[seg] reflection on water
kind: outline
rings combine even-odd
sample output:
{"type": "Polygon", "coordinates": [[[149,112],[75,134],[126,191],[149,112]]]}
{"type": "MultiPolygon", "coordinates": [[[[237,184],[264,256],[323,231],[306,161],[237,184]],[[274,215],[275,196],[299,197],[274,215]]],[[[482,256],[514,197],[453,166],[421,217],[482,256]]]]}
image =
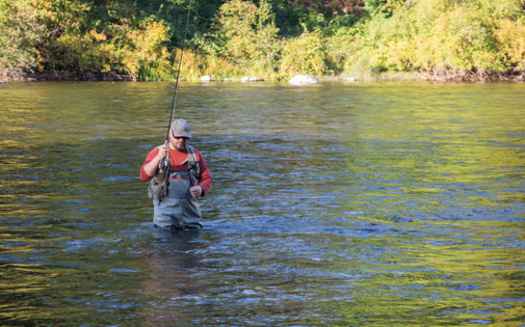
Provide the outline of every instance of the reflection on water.
{"type": "Polygon", "coordinates": [[[138,180],[138,170],[150,148],[162,142],[171,105],[172,83],[26,83],[4,85],[0,90],[0,194],[0,325],[13,326],[197,326],[319,326],[411,326],[476,325],[522,326],[525,292],[523,202],[525,97],[522,84],[473,84],[441,85],[407,83],[349,84],[338,83],[296,87],[284,83],[181,85],[177,113],[192,122],[193,145],[204,153],[214,177],[214,188],[201,204],[207,225],[198,233],[164,233],[151,226],[152,206],[145,193],[146,185],[138,180]]]}

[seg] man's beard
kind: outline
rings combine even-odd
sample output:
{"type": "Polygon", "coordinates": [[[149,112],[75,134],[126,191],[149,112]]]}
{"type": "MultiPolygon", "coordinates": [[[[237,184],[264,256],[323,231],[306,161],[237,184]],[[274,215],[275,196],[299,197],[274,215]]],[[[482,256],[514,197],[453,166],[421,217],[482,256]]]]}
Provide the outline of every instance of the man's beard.
{"type": "Polygon", "coordinates": [[[174,147],[177,150],[183,152],[185,152],[186,148],[185,145],[183,145],[175,144],[174,147]]]}

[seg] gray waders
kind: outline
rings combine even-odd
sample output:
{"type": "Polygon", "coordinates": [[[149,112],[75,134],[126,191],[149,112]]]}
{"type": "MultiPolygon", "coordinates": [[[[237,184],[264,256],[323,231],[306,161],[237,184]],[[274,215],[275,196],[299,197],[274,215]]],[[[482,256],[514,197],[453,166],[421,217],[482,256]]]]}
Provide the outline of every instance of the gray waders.
{"type": "MultiPolygon", "coordinates": [[[[198,181],[197,177],[200,173],[200,168],[193,148],[187,146],[188,158],[188,170],[181,172],[169,172],[169,179],[165,179],[168,186],[167,191],[167,196],[161,197],[153,197],[154,211],[154,226],[167,229],[180,229],[182,230],[202,228],[202,218],[198,201],[191,196],[190,189],[193,185],[197,185],[198,181]]],[[[156,183],[152,179],[152,185],[156,183]]]]}

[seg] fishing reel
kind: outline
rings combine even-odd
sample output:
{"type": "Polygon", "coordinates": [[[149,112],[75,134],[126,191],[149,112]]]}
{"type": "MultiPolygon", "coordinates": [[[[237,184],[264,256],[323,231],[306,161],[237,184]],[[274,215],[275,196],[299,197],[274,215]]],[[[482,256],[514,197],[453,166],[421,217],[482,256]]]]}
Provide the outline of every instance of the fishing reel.
{"type": "Polygon", "coordinates": [[[165,158],[159,162],[159,166],[158,170],[160,172],[158,173],[167,171],[170,165],[169,160],[166,158],[165,158]]]}
{"type": "MultiPolygon", "coordinates": [[[[162,159],[164,160],[159,161],[159,163],[157,168],[156,175],[163,174],[163,176],[165,172],[169,170],[170,166],[169,159],[169,147],[166,156],[162,159]]],[[[168,137],[165,141],[165,146],[167,146],[168,145],[170,141],[168,137]]]]}
{"type": "Polygon", "coordinates": [[[166,176],[166,174],[169,174],[169,170],[170,166],[169,161],[167,158],[165,158],[159,162],[159,165],[155,174],[154,178],[157,184],[161,185],[165,182],[166,176]]]}

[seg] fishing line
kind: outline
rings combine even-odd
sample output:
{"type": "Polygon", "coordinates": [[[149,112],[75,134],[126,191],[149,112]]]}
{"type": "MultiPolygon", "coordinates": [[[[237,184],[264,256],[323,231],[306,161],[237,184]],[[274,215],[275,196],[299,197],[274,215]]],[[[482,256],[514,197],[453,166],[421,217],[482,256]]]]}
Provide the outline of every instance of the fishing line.
{"type": "MultiPolygon", "coordinates": [[[[176,79],[176,83],[175,88],[172,105],[172,108],[169,121],[168,122],[166,138],[166,142],[170,142],[169,141],[170,136],[169,136],[171,124],[174,114],[176,106],[177,97],[178,91],[179,78],[182,65],[183,53],[184,53],[187,33],[189,22],[191,8],[192,0],[190,0],[188,10],[186,23],[181,54],[179,62],[179,66],[176,79]]],[[[169,153],[168,151],[167,158],[168,160],[169,158],[169,153]]]]}

